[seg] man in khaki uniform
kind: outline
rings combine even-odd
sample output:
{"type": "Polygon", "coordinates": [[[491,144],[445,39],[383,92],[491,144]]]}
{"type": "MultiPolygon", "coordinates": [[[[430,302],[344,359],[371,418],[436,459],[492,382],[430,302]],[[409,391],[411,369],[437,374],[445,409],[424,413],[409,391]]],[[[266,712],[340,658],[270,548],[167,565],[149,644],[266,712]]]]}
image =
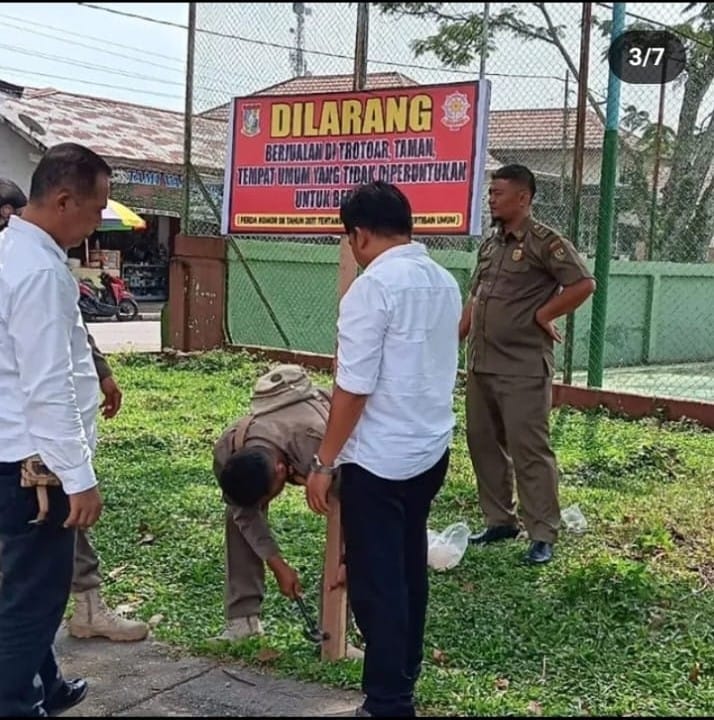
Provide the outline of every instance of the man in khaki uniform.
{"type": "MultiPolygon", "coordinates": [[[[74,599],[74,611],[67,626],[71,636],[78,638],[104,637],[113,641],[130,642],[142,640],[148,636],[149,626],[142,622],[121,617],[108,608],[104,602],[100,592],[102,579],[99,570],[99,559],[90,542],[86,531],[77,529],[76,538],[74,568],[71,591],[74,599]]],[[[122,394],[113,376],[111,366],[97,346],[92,336],[88,331],[88,338],[104,401],[102,405],[102,412],[106,419],[112,418],[118,413],[121,406],[122,394]]]]}
{"type": "MultiPolygon", "coordinates": [[[[330,391],[318,387],[312,395],[266,413],[241,417],[222,434],[214,448],[214,473],[223,491],[226,507],[225,537],[226,541],[225,630],[219,639],[236,640],[263,632],[260,617],[265,590],[265,564],[271,569],[283,595],[295,600],[302,592],[298,574],[284,559],[269,526],[267,517],[269,503],[281,493],[287,483],[304,487],[312,463],[324,435],[330,406],[330,391]]],[[[274,378],[281,369],[289,373],[292,366],[283,366],[272,371],[274,378]]]]}
{"type": "Polygon", "coordinates": [[[554,231],[531,218],[531,205],[535,190],[535,178],[527,167],[509,164],[494,173],[489,192],[489,204],[496,231],[482,243],[460,326],[461,340],[468,336],[468,363],[466,405],[468,445],[478,484],[480,506],[485,517],[486,529],[471,540],[481,544],[514,537],[519,533],[514,496],[514,471],[524,524],[532,544],[525,559],[539,564],[550,561],[560,523],[557,462],[550,445],[549,434],[553,368],[553,342],[562,340],[553,320],[574,311],[593,293],[596,283],[572,244],[554,231]]]}

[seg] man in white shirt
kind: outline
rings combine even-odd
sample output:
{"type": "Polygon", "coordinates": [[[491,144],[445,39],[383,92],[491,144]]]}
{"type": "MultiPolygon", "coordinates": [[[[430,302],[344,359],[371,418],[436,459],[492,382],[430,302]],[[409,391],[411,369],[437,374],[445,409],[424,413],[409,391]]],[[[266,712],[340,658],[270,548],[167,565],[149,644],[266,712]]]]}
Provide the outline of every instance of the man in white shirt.
{"type": "MultiPolygon", "coordinates": [[[[116,641],[142,641],[148,634],[149,628],[145,623],[121,617],[107,606],[101,594],[102,578],[99,569],[100,561],[87,532],[81,528],[76,531],[74,570],[71,591],[74,598],[74,612],[68,624],[69,634],[76,638],[104,637],[116,641]]],[[[107,360],[88,331],[87,335],[104,400],[101,409],[105,419],[113,418],[120,411],[122,394],[107,360]]],[[[19,186],[8,178],[0,178],[0,247],[6,233],[6,226],[12,216],[21,214],[27,204],[27,198],[19,186]]]]}
{"type": "Polygon", "coordinates": [[[413,222],[409,200],[393,185],[377,182],[356,188],[344,201],[340,213],[355,259],[365,271],[352,284],[339,305],[337,371],[327,430],[308,477],[307,492],[309,506],[318,513],[326,513],[328,492],[335,469],[339,466],[341,507],[348,595],[355,620],[366,642],[362,684],[365,700],[357,715],[389,717],[414,716],[413,690],[421,668],[428,590],[427,561],[427,521],[432,501],[445,481],[454,422],[453,396],[458,364],[458,323],[461,312],[461,293],[452,275],[430,259],[424,246],[411,240],[413,222]]]}
{"type": "Polygon", "coordinates": [[[68,143],[48,149],[32,176],[29,202],[21,218],[11,216],[0,252],[0,495],[0,566],[3,572],[0,588],[0,716],[35,717],[58,714],[79,703],[88,693],[85,680],[64,681],[55,661],[53,643],[68,599],[73,569],[75,528],[89,529],[98,519],[102,505],[92,464],[99,404],[99,382],[78,305],[78,287],[67,265],[66,249],[78,245],[99,226],[108,197],[110,169],[104,160],[87,148],[68,143]],[[36,454],[62,485],[48,487],[49,510],[44,522],[32,523],[38,515],[38,494],[34,488],[21,487],[21,463],[36,454]]]}

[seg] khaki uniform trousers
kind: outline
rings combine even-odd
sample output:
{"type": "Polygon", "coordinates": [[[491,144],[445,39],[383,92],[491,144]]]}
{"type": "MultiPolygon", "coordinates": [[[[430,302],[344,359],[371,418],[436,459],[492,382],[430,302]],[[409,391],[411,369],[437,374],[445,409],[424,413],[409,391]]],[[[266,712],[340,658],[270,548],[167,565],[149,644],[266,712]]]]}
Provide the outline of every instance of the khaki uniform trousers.
{"type": "Polygon", "coordinates": [[[517,524],[516,503],[514,497],[514,485],[517,490],[524,526],[531,540],[554,543],[557,538],[560,521],[557,463],[549,440],[549,417],[552,401],[552,377],[526,377],[479,373],[469,370],[467,379],[466,410],[468,447],[477,479],[479,502],[488,527],[517,524]]]}

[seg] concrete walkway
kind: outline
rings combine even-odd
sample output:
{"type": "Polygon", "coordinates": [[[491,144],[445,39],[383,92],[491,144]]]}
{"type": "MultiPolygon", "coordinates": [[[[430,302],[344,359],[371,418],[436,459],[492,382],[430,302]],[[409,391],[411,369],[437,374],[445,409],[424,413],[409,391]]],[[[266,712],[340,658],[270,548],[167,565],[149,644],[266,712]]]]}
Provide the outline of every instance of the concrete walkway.
{"type": "Polygon", "coordinates": [[[278,679],[237,664],[219,662],[213,659],[181,655],[164,645],[149,639],[140,643],[113,643],[101,640],[76,640],[69,637],[63,627],[59,633],[56,647],[63,673],[67,678],[84,677],[90,685],[88,698],[63,716],[70,717],[142,716],[233,717],[285,716],[300,717],[344,717],[352,715],[362,699],[358,694],[285,679],[278,679]]]}

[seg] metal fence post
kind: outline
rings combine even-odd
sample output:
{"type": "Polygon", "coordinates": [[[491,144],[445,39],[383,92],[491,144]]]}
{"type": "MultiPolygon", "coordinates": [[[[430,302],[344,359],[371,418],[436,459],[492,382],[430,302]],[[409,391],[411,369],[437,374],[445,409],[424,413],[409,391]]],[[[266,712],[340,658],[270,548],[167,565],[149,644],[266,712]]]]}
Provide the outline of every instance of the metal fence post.
{"type": "Polygon", "coordinates": [[[184,147],[183,170],[181,229],[182,234],[188,234],[190,230],[190,187],[191,177],[190,173],[192,145],[193,86],[195,54],[196,3],[190,1],[188,8],[187,54],[186,67],[185,97],[184,120],[184,147]]]}
{"type": "MultiPolygon", "coordinates": [[[[581,19],[581,30],[577,109],[572,174],[572,190],[569,234],[571,242],[578,248],[579,244],[580,209],[582,190],[586,115],[592,11],[592,3],[583,3],[581,19]]],[[[564,384],[572,384],[572,378],[575,340],[575,315],[571,312],[566,319],[564,349],[563,380],[564,384]]],[[[567,107],[567,92],[568,84],[566,75],[566,105],[567,107]]],[[[564,106],[565,123],[567,121],[567,110],[564,106]]]]}
{"type": "MultiPolygon", "coordinates": [[[[607,314],[607,298],[610,262],[615,210],[615,192],[617,179],[618,131],[621,81],[610,68],[608,84],[606,116],[601,176],[601,192],[598,223],[595,274],[597,288],[593,299],[588,369],[588,387],[602,387],[605,333],[607,314]]],[[[614,3],[611,42],[615,41],[624,30],[625,22],[625,3],[614,3]]]]}

